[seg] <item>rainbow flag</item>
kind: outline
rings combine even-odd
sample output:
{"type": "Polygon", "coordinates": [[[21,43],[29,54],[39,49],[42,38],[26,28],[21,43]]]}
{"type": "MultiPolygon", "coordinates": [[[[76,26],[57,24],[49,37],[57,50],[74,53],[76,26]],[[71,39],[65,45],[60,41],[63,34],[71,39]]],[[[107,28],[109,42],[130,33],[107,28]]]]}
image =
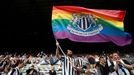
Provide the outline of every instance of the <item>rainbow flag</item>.
{"type": "Polygon", "coordinates": [[[125,32],[124,31],[124,25],[123,23],[125,15],[125,11],[121,10],[109,10],[95,9],[91,9],[82,7],[74,6],[53,6],[52,15],[52,28],[54,35],[56,39],[63,39],[67,38],[73,41],[80,42],[112,42],[118,45],[118,46],[122,46],[126,45],[131,44],[132,39],[131,35],[125,32]]]}

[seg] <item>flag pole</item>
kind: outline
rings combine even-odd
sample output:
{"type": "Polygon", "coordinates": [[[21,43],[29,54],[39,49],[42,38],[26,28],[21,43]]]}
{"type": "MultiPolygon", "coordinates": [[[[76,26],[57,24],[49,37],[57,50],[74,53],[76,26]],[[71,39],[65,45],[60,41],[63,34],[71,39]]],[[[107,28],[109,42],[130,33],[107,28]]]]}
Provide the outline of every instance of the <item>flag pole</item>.
{"type": "Polygon", "coordinates": [[[57,49],[56,50],[58,50],[58,48],[59,48],[63,55],[66,56],[66,55],[63,50],[59,44],[59,43],[56,39],[56,43],[57,49]]]}

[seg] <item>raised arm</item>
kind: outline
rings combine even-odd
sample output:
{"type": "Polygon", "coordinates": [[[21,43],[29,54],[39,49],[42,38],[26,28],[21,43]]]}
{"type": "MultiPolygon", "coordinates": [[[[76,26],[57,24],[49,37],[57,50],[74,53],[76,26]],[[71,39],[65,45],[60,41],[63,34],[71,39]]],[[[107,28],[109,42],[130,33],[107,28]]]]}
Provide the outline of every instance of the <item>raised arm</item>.
{"type": "Polygon", "coordinates": [[[124,60],[124,61],[123,60],[120,60],[120,63],[123,64],[127,68],[131,70],[134,69],[134,64],[131,64],[129,62],[124,60]],[[125,62],[127,62],[125,63],[125,62]],[[125,61],[125,62],[124,61],[125,61]],[[129,64],[128,63],[129,63],[129,64]]]}
{"type": "Polygon", "coordinates": [[[56,51],[56,55],[55,55],[59,60],[60,58],[60,53],[58,48],[59,44],[56,40],[56,47],[57,45],[56,51]]]}

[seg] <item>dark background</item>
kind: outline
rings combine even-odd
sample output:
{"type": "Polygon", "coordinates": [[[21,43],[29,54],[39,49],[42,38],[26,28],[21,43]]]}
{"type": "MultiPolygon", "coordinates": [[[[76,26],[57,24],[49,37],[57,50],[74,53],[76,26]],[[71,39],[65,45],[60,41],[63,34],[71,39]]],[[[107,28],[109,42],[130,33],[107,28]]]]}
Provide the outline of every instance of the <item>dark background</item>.
{"type": "MultiPolygon", "coordinates": [[[[76,5],[94,9],[106,9],[123,10],[127,10],[124,22],[125,27],[125,31],[133,35],[134,35],[132,32],[134,31],[133,28],[133,22],[131,18],[133,17],[132,14],[132,6],[128,0],[3,0],[3,2],[0,2],[0,47],[0,51],[3,52],[7,51],[10,52],[25,52],[29,51],[33,52],[37,52],[42,50],[46,52],[51,53],[55,52],[55,40],[52,32],[51,23],[51,16],[52,6],[55,5],[76,5]]],[[[122,52],[132,52],[133,50],[134,43],[133,41],[131,45],[129,45],[122,47],[117,46],[114,44],[110,42],[108,43],[81,43],[75,42],[65,39],[63,40],[59,40],[60,44],[63,49],[64,50],[68,49],[72,49],[75,53],[100,52],[103,50],[108,51],[114,51],[118,50],[122,52]]]]}

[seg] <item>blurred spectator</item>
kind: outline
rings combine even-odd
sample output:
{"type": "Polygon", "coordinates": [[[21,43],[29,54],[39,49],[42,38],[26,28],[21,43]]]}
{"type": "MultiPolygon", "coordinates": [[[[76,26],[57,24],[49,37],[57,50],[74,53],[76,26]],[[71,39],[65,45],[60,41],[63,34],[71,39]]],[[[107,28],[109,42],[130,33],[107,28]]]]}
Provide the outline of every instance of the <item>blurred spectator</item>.
{"type": "Polygon", "coordinates": [[[130,71],[128,66],[123,65],[123,63],[128,64],[130,63],[128,62],[127,61],[120,58],[119,54],[115,52],[115,53],[112,54],[113,58],[113,63],[112,61],[113,65],[112,63],[113,67],[114,70],[116,70],[112,73],[114,74],[121,75],[132,75],[130,71]]]}
{"type": "Polygon", "coordinates": [[[26,75],[39,75],[39,72],[35,69],[34,65],[31,65],[29,69],[26,71],[26,75]]]}
{"type": "Polygon", "coordinates": [[[22,69],[24,65],[23,61],[18,61],[16,65],[17,65],[17,66],[9,71],[8,75],[22,75],[22,73],[20,71],[21,67],[22,69]]]}
{"type": "Polygon", "coordinates": [[[51,65],[51,70],[49,70],[49,75],[57,75],[55,69],[53,65],[51,65]]]}
{"type": "Polygon", "coordinates": [[[99,64],[97,65],[97,69],[99,73],[97,74],[100,75],[108,75],[109,74],[109,70],[108,65],[106,62],[105,58],[101,56],[99,59],[99,64]]]}

